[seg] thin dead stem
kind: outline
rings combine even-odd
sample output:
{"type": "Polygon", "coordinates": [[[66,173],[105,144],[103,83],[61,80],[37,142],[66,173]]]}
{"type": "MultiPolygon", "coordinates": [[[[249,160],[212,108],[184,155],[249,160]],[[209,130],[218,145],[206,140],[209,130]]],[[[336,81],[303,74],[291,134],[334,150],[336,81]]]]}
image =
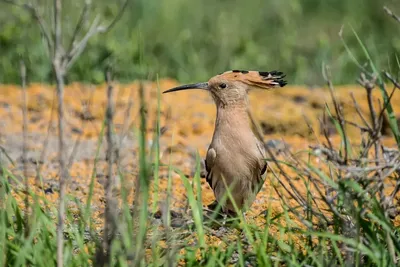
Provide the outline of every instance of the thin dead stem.
{"type": "Polygon", "coordinates": [[[397,89],[400,89],[400,83],[395,79],[387,72],[384,72],[385,76],[394,84],[397,89]]]}
{"type": "Polygon", "coordinates": [[[30,186],[29,188],[28,165],[28,156],[27,158],[28,148],[27,142],[28,134],[28,124],[27,103],[26,72],[26,68],[25,64],[23,60],[21,60],[20,63],[21,86],[22,88],[22,107],[23,127],[22,125],[23,134],[22,157],[24,174],[25,188],[25,215],[24,219],[25,227],[25,237],[28,237],[30,232],[29,225],[29,192],[30,186]]]}
{"type": "MultiPolygon", "coordinates": [[[[53,120],[54,113],[55,97],[55,92],[56,94],[55,90],[53,94],[52,103],[50,117],[48,124],[47,132],[45,140],[44,139],[43,149],[40,155],[39,159],[40,160],[36,162],[36,180],[35,182],[38,187],[40,185],[41,175],[41,171],[44,164],[45,159],[48,147],[50,136],[51,130],[52,132],[53,120]]],[[[44,190],[43,187],[42,190],[44,190]]]]}
{"type": "Polygon", "coordinates": [[[333,84],[331,78],[330,70],[328,66],[324,66],[324,78],[328,86],[331,96],[331,97],[335,110],[339,125],[343,134],[344,150],[344,164],[347,164],[348,156],[349,158],[348,152],[349,148],[348,139],[346,132],[345,125],[345,121],[343,115],[342,109],[338,101],[334,92],[334,89],[333,84]]]}
{"type": "Polygon", "coordinates": [[[56,80],[56,88],[58,103],[58,120],[59,154],[60,175],[59,180],[60,188],[58,212],[57,237],[57,267],[63,267],[64,241],[64,236],[65,204],[66,185],[68,176],[68,171],[66,168],[66,163],[64,147],[64,84],[65,72],[61,65],[63,49],[62,48],[62,26],[61,24],[62,0],[54,0],[54,25],[55,31],[54,35],[55,43],[53,50],[54,56],[52,60],[52,65],[56,80]]]}
{"type": "Polygon", "coordinates": [[[107,83],[107,99],[106,122],[106,128],[107,126],[106,135],[107,142],[108,176],[106,181],[105,190],[106,205],[105,208],[105,221],[103,241],[103,249],[105,252],[104,262],[99,262],[100,265],[104,265],[105,262],[108,261],[108,265],[111,265],[111,246],[116,232],[117,206],[113,192],[115,188],[115,180],[113,172],[114,154],[113,139],[113,118],[114,114],[113,99],[113,88],[110,70],[107,70],[105,74],[106,79],[107,83]]]}
{"type": "Polygon", "coordinates": [[[384,6],[383,8],[387,14],[397,21],[398,22],[400,23],[400,17],[393,13],[388,7],[384,6]]]}

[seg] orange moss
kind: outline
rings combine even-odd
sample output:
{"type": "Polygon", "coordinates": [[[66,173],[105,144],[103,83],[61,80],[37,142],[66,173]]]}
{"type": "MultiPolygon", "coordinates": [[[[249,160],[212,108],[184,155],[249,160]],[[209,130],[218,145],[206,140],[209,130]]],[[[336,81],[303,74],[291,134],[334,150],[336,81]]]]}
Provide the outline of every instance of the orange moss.
{"type": "MultiPolygon", "coordinates": [[[[325,101],[333,112],[329,90],[289,86],[269,91],[256,90],[250,93],[251,112],[264,129],[266,140],[275,139],[282,139],[295,151],[308,149],[310,143],[317,143],[324,139],[319,121],[324,113],[325,101]],[[315,133],[313,133],[305,122],[304,115],[308,119],[315,133]]],[[[197,151],[203,159],[212,136],[216,111],[212,99],[206,92],[196,91],[189,91],[175,94],[161,95],[161,110],[160,125],[162,129],[162,135],[160,139],[160,164],[171,164],[189,176],[193,173],[197,151]]],[[[106,103],[106,85],[94,86],[75,83],[65,87],[66,133],[67,138],[97,141],[104,119],[106,103]]],[[[140,126],[139,111],[140,104],[139,91],[139,83],[125,84],[115,84],[114,96],[115,104],[114,126],[118,134],[124,133],[133,136],[136,142],[132,144],[132,152],[126,156],[130,162],[123,167],[124,177],[124,184],[119,184],[129,191],[127,202],[133,203],[134,197],[133,190],[138,171],[136,134],[140,126]]],[[[47,134],[48,124],[51,120],[54,126],[51,131],[52,136],[57,134],[56,122],[57,118],[55,112],[51,118],[54,93],[54,87],[33,83],[28,90],[28,108],[29,116],[28,131],[32,133],[47,134]]],[[[0,144],[4,144],[6,136],[22,132],[21,91],[18,86],[0,86],[0,144]]],[[[264,187],[247,215],[247,220],[261,226],[265,225],[265,219],[259,214],[271,207],[273,216],[282,212],[281,201],[271,185],[276,182],[271,172],[264,187]]],[[[68,193],[85,202],[88,194],[94,163],[94,158],[74,162],[70,170],[71,179],[69,185],[68,193]]],[[[365,90],[358,86],[337,87],[335,93],[339,102],[343,104],[343,112],[348,119],[357,123],[361,123],[348,92],[352,91],[360,106],[362,113],[368,115],[369,111],[365,90]]],[[[147,139],[148,151],[151,147],[157,116],[157,84],[145,81],[144,88],[146,105],[147,139]]],[[[98,176],[95,180],[94,189],[93,206],[104,207],[104,191],[103,187],[107,165],[104,158],[100,158],[97,168],[98,176]]],[[[187,203],[186,191],[179,175],[172,171],[172,209],[183,209],[187,203]]],[[[49,182],[58,180],[57,168],[50,168],[49,161],[57,159],[57,151],[53,149],[49,154],[43,169],[43,175],[46,179],[45,186],[49,186],[49,182]]],[[[158,187],[160,194],[158,200],[161,204],[167,198],[168,168],[161,167],[158,187]]],[[[213,192],[203,178],[201,184],[203,204],[210,204],[214,199],[213,192]]],[[[349,137],[356,141],[360,139],[360,130],[347,124],[346,129],[349,137]]],[[[175,81],[167,79],[160,81],[160,91],[178,85],[175,81]]],[[[392,103],[400,118],[400,94],[399,89],[394,95],[392,103]]],[[[374,105],[376,109],[383,102],[379,90],[374,90],[374,105]]],[[[44,197],[51,203],[58,203],[58,194],[56,189],[53,194],[48,194],[44,197]]],[[[219,246],[225,244],[219,239],[210,235],[206,242],[219,246]]],[[[95,225],[100,229],[102,225],[102,215],[98,209],[92,215],[99,218],[95,225]]],[[[307,193],[303,181],[294,181],[302,195],[307,193]]],[[[35,143],[30,146],[30,150],[42,151],[43,143],[35,143]]],[[[23,203],[23,193],[15,191],[13,194],[19,203],[23,203]]],[[[341,138],[334,133],[330,138],[333,144],[338,144],[341,138]]],[[[382,140],[385,145],[393,145],[393,139],[384,137],[382,140]]],[[[278,235],[280,230],[272,227],[269,232],[278,235]]],[[[284,169],[294,176],[293,171],[284,166],[284,169]]],[[[290,204],[294,201],[283,192],[288,198],[290,204]]],[[[150,204],[154,194],[150,193],[150,204]]],[[[34,180],[30,179],[30,184],[34,185],[34,180]]],[[[150,184],[152,193],[154,185],[150,184]]],[[[395,221],[400,224],[398,216],[395,221]]],[[[298,220],[291,215],[293,220],[298,220]]]]}

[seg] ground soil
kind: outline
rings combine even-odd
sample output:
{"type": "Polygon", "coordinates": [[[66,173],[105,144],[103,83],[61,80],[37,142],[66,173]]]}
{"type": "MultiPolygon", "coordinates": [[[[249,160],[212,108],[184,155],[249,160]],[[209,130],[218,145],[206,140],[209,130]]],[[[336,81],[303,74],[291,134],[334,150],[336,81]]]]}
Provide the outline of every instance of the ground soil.
{"type": "MultiPolygon", "coordinates": [[[[250,93],[251,110],[263,133],[266,144],[277,154],[288,148],[294,152],[308,149],[309,145],[326,142],[323,132],[323,124],[333,143],[337,143],[339,136],[333,124],[326,119],[325,102],[332,108],[330,92],[323,88],[313,88],[289,86],[268,91],[258,89],[250,93]]],[[[212,136],[215,116],[215,108],[211,97],[205,92],[195,90],[165,95],[160,95],[160,159],[162,164],[175,166],[191,179],[195,171],[197,153],[203,159],[212,136]]],[[[87,197],[107,101],[105,85],[97,86],[75,83],[67,86],[65,94],[66,127],[65,131],[70,179],[67,192],[84,202],[87,197]]],[[[56,105],[54,98],[54,86],[39,84],[31,84],[28,89],[28,154],[27,161],[29,180],[33,186],[38,172],[38,163],[42,182],[41,187],[50,201],[56,203],[58,196],[58,147],[56,105]]],[[[140,126],[140,113],[139,82],[129,84],[115,84],[114,96],[115,104],[114,126],[116,134],[114,140],[120,170],[124,177],[123,186],[132,190],[138,171],[138,130],[140,126]]],[[[0,144],[12,160],[13,164],[3,154],[0,159],[18,178],[23,174],[22,147],[23,140],[22,129],[22,113],[21,90],[18,86],[2,85],[0,89],[0,144]]],[[[159,91],[156,83],[144,82],[145,111],[147,126],[147,134],[146,145],[148,150],[152,147],[157,115],[157,97],[159,93],[178,84],[174,81],[168,79],[159,81],[159,91]]],[[[343,107],[343,111],[348,119],[357,123],[361,123],[349,94],[353,93],[360,106],[361,112],[367,116],[369,112],[364,89],[358,86],[344,86],[337,88],[335,93],[343,107]]],[[[101,216],[104,205],[104,184],[107,177],[106,150],[107,146],[104,139],[99,151],[92,209],[95,216],[101,216]]],[[[248,214],[249,218],[254,218],[270,206],[278,212],[281,206],[280,200],[272,188],[271,183],[268,179],[248,214]]],[[[186,194],[180,175],[173,171],[172,210],[183,213],[187,204],[186,194]]],[[[167,167],[161,166],[159,176],[160,196],[158,200],[161,209],[165,199],[169,172],[167,167]]],[[[203,205],[210,204],[215,198],[205,179],[201,179],[203,205]]],[[[360,129],[347,125],[347,134],[358,144],[360,137],[360,129]]],[[[400,92],[398,89],[392,101],[397,117],[400,118],[400,92]]],[[[389,147],[394,145],[392,137],[387,134],[389,125],[384,123],[383,142],[389,147]]],[[[377,108],[381,97],[377,88],[374,93],[374,103],[377,108]]],[[[133,192],[128,200],[133,202],[133,192]]]]}

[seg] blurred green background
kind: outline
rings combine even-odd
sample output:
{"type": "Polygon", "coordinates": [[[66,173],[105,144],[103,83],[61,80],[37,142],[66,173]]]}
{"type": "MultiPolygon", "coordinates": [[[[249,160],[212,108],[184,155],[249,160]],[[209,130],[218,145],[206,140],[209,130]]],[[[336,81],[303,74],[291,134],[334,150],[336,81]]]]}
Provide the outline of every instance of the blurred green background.
{"type": "MultiPolygon", "coordinates": [[[[387,5],[390,9],[400,15],[400,0],[249,0],[131,0],[123,17],[112,31],[94,38],[90,41],[86,50],[66,77],[68,81],[79,81],[99,83],[103,81],[103,70],[107,64],[113,64],[118,80],[126,82],[139,78],[171,77],[183,82],[203,81],[216,74],[231,69],[281,70],[288,74],[288,81],[293,84],[319,85],[323,83],[321,68],[323,61],[331,66],[335,83],[353,83],[358,73],[338,34],[344,24],[343,38],[362,64],[365,60],[351,28],[357,32],[379,67],[397,72],[396,54],[400,47],[400,25],[384,12],[383,6],[387,5]]],[[[19,58],[26,60],[29,70],[29,81],[51,82],[51,70],[38,27],[27,11],[0,2],[0,83],[19,83],[19,58]]],[[[83,4],[83,0],[64,1],[64,41],[68,43],[83,4]]],[[[118,13],[119,1],[93,0],[92,20],[97,13],[106,21],[118,13]]],[[[50,0],[34,0],[47,22],[52,25],[52,5],[50,0]]]]}

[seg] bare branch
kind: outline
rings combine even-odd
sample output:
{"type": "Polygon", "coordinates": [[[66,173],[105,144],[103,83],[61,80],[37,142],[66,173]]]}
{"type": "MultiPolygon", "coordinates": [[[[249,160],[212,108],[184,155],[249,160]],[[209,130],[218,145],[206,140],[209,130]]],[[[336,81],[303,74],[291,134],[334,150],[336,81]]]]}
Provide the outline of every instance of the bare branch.
{"type": "Polygon", "coordinates": [[[108,168],[108,176],[106,181],[105,190],[106,205],[105,210],[105,221],[103,243],[101,248],[100,246],[101,251],[98,256],[102,255],[102,261],[100,258],[97,260],[100,265],[106,264],[107,260],[111,265],[111,256],[110,251],[112,242],[114,238],[116,230],[117,206],[113,193],[115,185],[113,170],[114,155],[113,138],[112,134],[113,116],[113,87],[111,77],[111,70],[106,70],[105,74],[105,78],[107,82],[107,99],[106,122],[107,128],[106,137],[108,146],[107,150],[108,168]]]}
{"type": "Polygon", "coordinates": [[[384,113],[388,106],[391,102],[392,98],[394,95],[396,87],[392,89],[392,91],[387,100],[384,104],[383,108],[382,108],[378,117],[379,122],[380,121],[383,121],[383,117],[385,113],[384,113]]]}
{"type": "Polygon", "coordinates": [[[384,73],[386,77],[390,80],[397,89],[400,89],[400,85],[389,73],[385,71],[384,73]]]}
{"type": "Polygon", "coordinates": [[[339,169],[345,170],[348,172],[360,172],[364,173],[371,172],[379,170],[383,170],[388,168],[392,168],[395,169],[390,172],[392,172],[396,170],[400,166],[399,163],[398,158],[399,160],[400,155],[398,155],[390,162],[375,166],[367,167],[363,166],[359,167],[353,166],[338,166],[339,169]]]}
{"type": "Polygon", "coordinates": [[[335,163],[340,166],[341,165],[346,165],[345,161],[341,157],[338,152],[332,149],[327,148],[322,146],[317,146],[309,145],[309,149],[310,147],[314,152],[317,155],[322,154],[326,156],[328,161],[335,163]]]}
{"type": "Polygon", "coordinates": [[[388,7],[384,6],[383,8],[387,14],[393,18],[398,22],[400,23],[400,17],[393,13],[388,7]]]}
{"type": "Polygon", "coordinates": [[[21,60],[20,63],[21,86],[22,88],[22,109],[23,123],[22,127],[23,135],[23,146],[22,157],[24,165],[24,175],[26,179],[28,175],[27,172],[27,126],[28,122],[27,115],[27,104],[26,83],[26,67],[24,61],[21,60]]]}
{"type": "Polygon", "coordinates": [[[131,112],[133,105],[133,91],[131,88],[130,93],[128,99],[128,104],[127,108],[125,112],[125,117],[123,125],[121,132],[118,146],[116,149],[116,161],[118,168],[119,170],[120,168],[120,151],[122,147],[122,144],[126,136],[128,135],[129,131],[129,124],[131,117],[131,112]]]}
{"type": "Polygon", "coordinates": [[[51,36],[50,31],[46,23],[42,17],[39,14],[38,10],[31,4],[24,3],[26,4],[15,2],[17,1],[9,0],[1,0],[4,2],[13,5],[17,6],[26,10],[31,13],[32,17],[38,22],[40,29],[46,41],[46,44],[50,54],[51,52],[52,54],[53,46],[53,40],[51,36]]]}
{"type": "MultiPolygon", "coordinates": [[[[370,129],[362,126],[354,122],[346,120],[344,120],[345,123],[357,128],[364,132],[370,132],[370,129]]],[[[337,117],[334,118],[337,119],[337,117]]]]}
{"type": "Polygon", "coordinates": [[[344,150],[344,164],[347,164],[348,156],[348,151],[349,147],[347,134],[346,133],[345,124],[342,111],[340,106],[334,93],[334,89],[331,78],[329,66],[325,65],[323,69],[324,73],[324,78],[328,86],[334,106],[336,114],[337,114],[339,125],[343,134],[344,150]]]}
{"type": "MultiPolygon", "coordinates": [[[[116,23],[120,20],[130,0],[125,0],[120,9],[118,13],[110,23],[106,26],[101,26],[99,16],[96,16],[91,25],[89,29],[83,38],[75,45],[76,38],[77,33],[75,33],[72,39],[70,48],[67,53],[64,64],[66,70],[70,69],[76,60],[85,48],[89,40],[95,35],[99,33],[105,33],[112,29],[116,23]]],[[[90,0],[85,3],[85,6],[81,16],[81,18],[77,25],[75,31],[79,32],[82,27],[82,24],[85,20],[84,16],[86,12],[85,9],[90,9],[90,0]]]]}
{"type": "Polygon", "coordinates": [[[285,171],[268,146],[265,146],[266,151],[270,157],[271,161],[276,165],[282,175],[286,180],[292,188],[292,192],[279,177],[280,176],[276,176],[278,181],[285,190],[290,196],[292,199],[296,200],[299,205],[306,209],[307,207],[307,203],[303,198],[296,188],[292,186],[291,179],[290,177],[285,171]]]}
{"type": "Polygon", "coordinates": [[[62,4],[62,0],[54,0],[54,21],[55,33],[54,40],[55,38],[54,54],[56,58],[58,56],[56,55],[61,55],[62,43],[62,33],[61,16],[62,4]]]}
{"type": "Polygon", "coordinates": [[[112,29],[117,22],[122,18],[123,13],[124,13],[129,2],[129,0],[125,0],[125,1],[122,5],[118,13],[114,18],[109,25],[105,27],[101,27],[100,32],[100,33],[104,33],[107,32],[112,29]]]}
{"type": "Polygon", "coordinates": [[[356,81],[367,90],[367,98],[370,111],[371,118],[373,126],[372,124],[372,127],[374,131],[376,131],[378,126],[377,118],[375,110],[373,106],[372,91],[374,89],[377,77],[375,77],[371,80],[368,80],[363,72],[362,74],[361,72],[360,78],[356,81]]]}
{"type": "Polygon", "coordinates": [[[370,115],[372,123],[372,130],[373,128],[372,136],[376,136],[376,139],[374,143],[375,153],[375,160],[378,161],[379,157],[379,142],[381,131],[379,121],[379,119],[374,108],[373,103],[372,90],[374,89],[377,77],[377,76],[373,77],[372,80],[368,80],[363,72],[362,74],[361,72],[360,78],[357,80],[360,85],[364,87],[367,93],[367,99],[370,112],[370,115]]]}
{"type": "Polygon", "coordinates": [[[370,131],[372,132],[372,129],[368,122],[362,113],[361,109],[358,103],[355,98],[353,93],[351,91],[350,95],[353,101],[354,106],[359,116],[362,120],[365,125],[369,130],[370,131]]]}
{"type": "Polygon", "coordinates": [[[23,60],[21,60],[20,63],[21,87],[22,85],[22,108],[23,126],[22,124],[23,136],[22,157],[24,173],[25,189],[25,216],[24,220],[25,226],[25,237],[28,237],[30,232],[29,227],[29,188],[28,171],[27,146],[27,135],[28,127],[27,108],[26,75],[26,68],[25,64],[23,60]]]}
{"type": "Polygon", "coordinates": [[[52,65],[56,80],[58,104],[58,120],[59,154],[60,175],[59,178],[60,191],[59,196],[58,217],[57,232],[57,267],[63,267],[64,241],[64,230],[65,208],[65,197],[67,184],[68,174],[66,163],[64,147],[64,81],[65,70],[62,66],[63,51],[62,44],[62,22],[61,18],[62,6],[62,0],[54,0],[54,27],[55,29],[54,40],[55,45],[53,51],[52,65]]]}
{"type": "Polygon", "coordinates": [[[96,16],[91,25],[88,31],[79,43],[74,46],[73,46],[72,50],[70,50],[66,56],[65,60],[64,58],[63,66],[67,72],[69,70],[80,55],[82,53],[91,37],[95,36],[99,31],[99,20],[100,20],[99,16],[96,16]]]}
{"type": "Polygon", "coordinates": [[[55,102],[55,94],[56,92],[54,91],[52,99],[51,111],[47,129],[46,139],[44,140],[43,149],[40,155],[39,159],[40,160],[36,162],[37,166],[36,171],[36,184],[39,185],[40,178],[41,174],[41,170],[44,163],[48,147],[50,135],[52,129],[53,123],[54,110],[55,102]]]}
{"type": "Polygon", "coordinates": [[[68,51],[70,51],[72,50],[78,36],[80,32],[81,32],[88,20],[88,15],[90,10],[91,4],[92,3],[91,0],[86,0],[80,16],[75,28],[74,32],[71,39],[70,45],[68,51]]]}
{"type": "Polygon", "coordinates": [[[330,141],[328,130],[326,126],[326,109],[324,109],[323,112],[322,119],[319,119],[320,123],[322,126],[322,128],[324,136],[328,143],[330,149],[333,150],[333,146],[331,140],[330,141]]]}
{"type": "MultiPolygon", "coordinates": [[[[95,35],[99,33],[105,33],[111,30],[114,26],[121,18],[127,6],[128,6],[129,0],[125,0],[118,13],[111,22],[108,26],[100,26],[100,17],[96,16],[91,25],[89,29],[81,41],[74,45],[76,37],[75,35],[71,43],[71,47],[65,59],[64,65],[66,70],[69,70],[75,62],[76,60],[86,47],[89,40],[95,35]]],[[[77,27],[81,28],[81,25],[84,19],[85,9],[82,13],[82,21],[78,22],[77,27]]],[[[88,8],[90,4],[86,4],[84,9],[88,8]]],[[[76,31],[80,31],[77,28],[76,31]]]]}
{"type": "MultiPolygon", "coordinates": [[[[0,145],[0,153],[1,151],[0,155],[1,157],[1,153],[3,153],[7,159],[13,166],[14,167],[15,167],[15,163],[10,156],[4,147],[0,145]]],[[[0,168],[2,167],[1,164],[1,159],[0,162],[0,168]]]]}

